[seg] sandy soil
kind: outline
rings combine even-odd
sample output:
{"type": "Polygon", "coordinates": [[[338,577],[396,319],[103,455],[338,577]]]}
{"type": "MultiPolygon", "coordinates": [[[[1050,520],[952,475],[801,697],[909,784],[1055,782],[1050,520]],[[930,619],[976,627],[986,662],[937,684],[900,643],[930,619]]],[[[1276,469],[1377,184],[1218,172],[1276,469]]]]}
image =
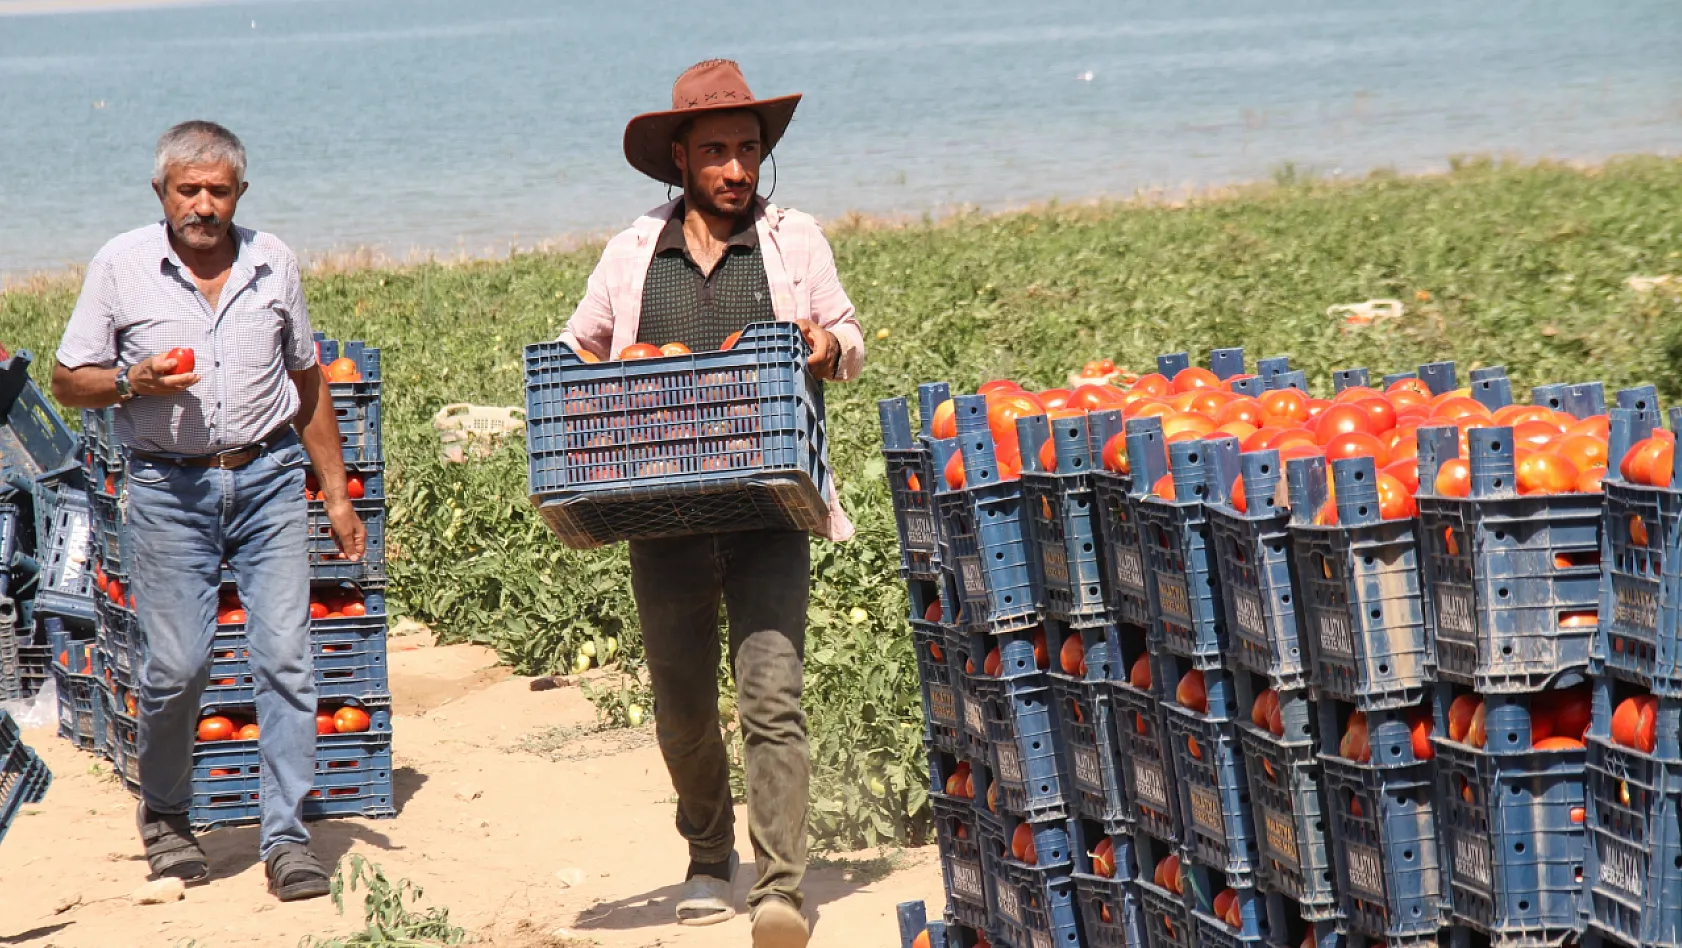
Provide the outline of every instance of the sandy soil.
{"type": "MultiPolygon", "coordinates": [[[[495,663],[491,652],[471,646],[432,647],[424,634],[392,638],[390,664],[395,706],[395,789],[401,813],[395,820],[338,820],[313,823],[317,853],[333,860],[355,852],[381,865],[390,879],[408,878],[424,888],[426,905],[448,906],[452,919],[493,945],[717,948],[750,945],[746,917],[703,929],[673,925],[671,904],[687,855],[672,826],[672,791],[649,729],[591,734],[592,710],[575,687],[538,693],[495,663]]],[[[254,827],[223,830],[203,837],[214,867],[209,881],[189,887],[184,902],[136,907],[126,897],[148,878],[133,827],[133,799],[95,759],[40,729],[24,736],[48,761],[56,777],[45,801],[21,814],[0,848],[0,946],[198,946],[297,945],[302,935],[342,935],[362,928],[359,901],[341,918],[327,899],[283,906],[266,894],[254,827]]],[[[932,849],[910,851],[893,874],[874,881],[842,860],[808,874],[808,915],[816,921],[813,945],[890,946],[898,943],[894,905],[921,898],[936,912],[942,901],[939,868],[932,849]]],[[[744,867],[751,866],[743,814],[738,814],[744,867]]],[[[736,889],[739,909],[747,887],[746,870],[736,889]]]]}

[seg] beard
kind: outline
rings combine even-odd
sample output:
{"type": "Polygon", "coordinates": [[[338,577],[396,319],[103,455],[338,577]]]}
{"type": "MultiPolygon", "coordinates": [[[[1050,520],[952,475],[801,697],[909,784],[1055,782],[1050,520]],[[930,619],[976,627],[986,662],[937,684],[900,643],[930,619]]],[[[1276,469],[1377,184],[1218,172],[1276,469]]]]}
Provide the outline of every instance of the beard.
{"type": "Polygon", "coordinates": [[[684,174],[684,197],[687,205],[711,216],[722,218],[740,217],[751,212],[757,192],[757,180],[751,181],[748,199],[739,207],[723,206],[716,197],[698,186],[687,170],[684,174]]]}
{"type": "Polygon", "coordinates": [[[224,238],[231,223],[231,219],[225,219],[215,214],[202,216],[195,213],[189,213],[171,222],[171,230],[181,242],[196,250],[211,250],[224,238]]]}

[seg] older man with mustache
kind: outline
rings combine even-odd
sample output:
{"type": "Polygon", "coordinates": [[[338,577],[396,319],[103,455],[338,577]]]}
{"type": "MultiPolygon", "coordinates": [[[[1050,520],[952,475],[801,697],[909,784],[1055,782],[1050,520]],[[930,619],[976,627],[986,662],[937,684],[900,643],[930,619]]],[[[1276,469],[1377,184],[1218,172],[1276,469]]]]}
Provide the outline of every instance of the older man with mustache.
{"type": "Polygon", "coordinates": [[[278,238],[233,225],[236,205],[247,189],[245,148],[232,132],[212,122],[178,124],[158,140],[153,186],[167,219],[114,238],[93,259],[59,351],[51,388],[61,404],[89,410],[115,406],[115,431],[127,459],[126,516],[132,537],[131,590],[146,645],[139,676],[139,829],[150,868],[157,876],[196,880],[208,874],[208,862],[190,828],[191,766],[200,698],[207,682],[223,561],[231,566],[249,616],[246,628],[254,668],[261,771],[261,849],[271,892],[284,901],[327,895],[330,875],[308,848],[301,804],[315,782],[316,696],[310,649],[305,465],[317,475],[339,549],[352,560],[362,556],[366,530],[351,507],[330,388],[317,360],[296,257],[278,238]]]}

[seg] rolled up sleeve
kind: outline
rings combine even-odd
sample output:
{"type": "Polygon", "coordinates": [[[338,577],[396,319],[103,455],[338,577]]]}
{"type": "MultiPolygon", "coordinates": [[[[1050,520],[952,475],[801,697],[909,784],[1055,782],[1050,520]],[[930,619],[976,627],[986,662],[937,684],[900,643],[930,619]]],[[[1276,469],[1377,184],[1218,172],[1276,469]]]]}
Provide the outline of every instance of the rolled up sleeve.
{"type": "Polygon", "coordinates": [[[108,367],[115,365],[117,354],[116,329],[120,302],[111,265],[103,258],[96,258],[90,264],[84,279],[84,284],[57,353],[57,361],[68,368],[91,366],[108,367]]]}
{"type": "Polygon", "coordinates": [[[587,351],[599,358],[606,359],[611,357],[614,317],[611,299],[607,284],[607,267],[614,265],[609,254],[605,252],[588,279],[585,294],[575,309],[559,339],[575,351],[587,351]]]}
{"type": "Polygon", "coordinates": [[[839,280],[832,249],[820,229],[814,236],[809,259],[809,280],[812,320],[835,336],[842,350],[835,381],[849,381],[857,377],[862,370],[865,358],[865,347],[862,329],[857,319],[855,309],[839,280]]]}

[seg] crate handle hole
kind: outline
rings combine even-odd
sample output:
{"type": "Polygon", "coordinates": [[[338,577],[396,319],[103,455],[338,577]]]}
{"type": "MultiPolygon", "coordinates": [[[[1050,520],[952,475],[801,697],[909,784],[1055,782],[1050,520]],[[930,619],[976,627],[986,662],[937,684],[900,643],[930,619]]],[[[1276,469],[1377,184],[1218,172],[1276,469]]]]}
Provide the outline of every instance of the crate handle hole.
{"type": "Polygon", "coordinates": [[[1508,598],[1510,594],[1510,590],[1506,587],[1499,587],[1496,592],[1498,597],[1502,599],[1508,598]]]}

